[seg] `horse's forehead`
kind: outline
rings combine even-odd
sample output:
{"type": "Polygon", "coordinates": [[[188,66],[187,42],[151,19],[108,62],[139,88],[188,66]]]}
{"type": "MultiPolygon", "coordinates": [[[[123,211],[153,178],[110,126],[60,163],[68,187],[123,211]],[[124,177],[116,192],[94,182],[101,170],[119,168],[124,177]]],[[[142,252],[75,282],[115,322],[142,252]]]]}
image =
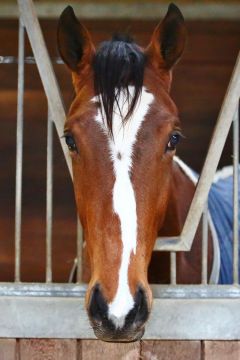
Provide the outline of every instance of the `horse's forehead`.
{"type": "MultiPolygon", "coordinates": [[[[128,135],[133,131],[136,124],[140,123],[137,130],[158,127],[163,127],[169,123],[173,126],[179,121],[176,107],[170,97],[160,90],[156,93],[152,92],[144,86],[140,97],[131,117],[126,122],[122,120],[122,115],[127,112],[128,103],[124,97],[124,95],[120,96],[119,104],[115,108],[115,114],[113,118],[113,129],[115,135],[123,130],[122,133],[128,135]]],[[[84,104],[80,101],[76,100],[76,105],[74,110],[67,120],[65,127],[68,129],[73,129],[80,130],[83,136],[86,135],[90,140],[97,136],[101,137],[99,133],[99,129],[106,134],[108,132],[106,126],[107,121],[104,118],[104,111],[101,111],[101,97],[93,96],[87,100],[84,104]],[[96,127],[96,123],[101,126],[96,127]]]]}

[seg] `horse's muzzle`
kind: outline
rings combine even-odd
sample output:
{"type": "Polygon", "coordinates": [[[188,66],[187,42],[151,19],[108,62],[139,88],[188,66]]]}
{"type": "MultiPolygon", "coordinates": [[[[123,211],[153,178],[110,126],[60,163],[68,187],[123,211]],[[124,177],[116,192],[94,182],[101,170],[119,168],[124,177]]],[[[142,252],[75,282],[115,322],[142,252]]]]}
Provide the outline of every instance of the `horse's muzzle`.
{"type": "Polygon", "coordinates": [[[108,305],[102,293],[99,285],[95,285],[92,289],[88,309],[88,315],[96,337],[104,341],[114,341],[127,342],[140,340],[144,333],[144,326],[148,318],[149,314],[148,304],[144,290],[140,286],[137,291],[134,298],[134,306],[125,317],[123,321],[121,326],[116,325],[112,319],[108,315],[108,305]]]}

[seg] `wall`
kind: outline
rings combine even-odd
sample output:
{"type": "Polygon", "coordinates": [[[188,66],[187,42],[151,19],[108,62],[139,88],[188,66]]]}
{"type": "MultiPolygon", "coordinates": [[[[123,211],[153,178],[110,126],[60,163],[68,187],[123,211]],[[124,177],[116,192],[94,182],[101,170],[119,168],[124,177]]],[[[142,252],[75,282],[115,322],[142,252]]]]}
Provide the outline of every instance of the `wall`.
{"type": "Polygon", "coordinates": [[[20,340],[10,339],[0,339],[0,356],[1,360],[14,360],[19,357],[22,360],[41,360],[45,359],[52,360],[128,360],[231,360],[239,360],[240,356],[240,342],[234,341],[223,342],[217,341],[144,341],[126,344],[106,343],[95,340],[64,340],[24,339],[20,340]]]}

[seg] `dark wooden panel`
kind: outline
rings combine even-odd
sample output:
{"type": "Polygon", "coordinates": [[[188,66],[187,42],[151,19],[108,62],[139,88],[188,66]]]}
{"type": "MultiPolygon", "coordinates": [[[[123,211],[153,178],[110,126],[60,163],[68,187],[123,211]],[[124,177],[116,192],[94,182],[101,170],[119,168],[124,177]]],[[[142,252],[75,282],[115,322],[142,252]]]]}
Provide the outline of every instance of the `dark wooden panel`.
{"type": "Polygon", "coordinates": [[[142,341],[141,352],[141,359],[146,360],[201,360],[201,341],[142,341]]]}
{"type": "MultiPolygon", "coordinates": [[[[184,57],[184,61],[189,62],[220,62],[222,63],[227,62],[232,63],[238,51],[239,39],[240,21],[187,21],[188,37],[188,42],[184,57]]],[[[83,22],[91,32],[94,43],[98,43],[104,40],[109,39],[114,32],[130,32],[139,43],[144,46],[148,44],[152,31],[158,22],[154,21],[132,20],[133,21],[115,20],[84,20],[83,22]]],[[[16,20],[1,20],[0,43],[5,45],[1,47],[1,55],[17,55],[17,32],[18,24],[16,20]]],[[[56,36],[57,20],[41,20],[44,36],[47,42],[48,48],[52,56],[57,55],[56,36]]],[[[33,54],[27,41],[26,50],[27,55],[33,54]]],[[[158,18],[161,19],[161,13],[158,18]]]]}
{"type": "Polygon", "coordinates": [[[3,360],[15,360],[17,359],[16,355],[17,349],[17,343],[16,339],[0,339],[0,359],[3,360]]]}
{"type": "Polygon", "coordinates": [[[239,360],[240,358],[240,342],[238,341],[205,341],[204,344],[204,360],[239,360]]]}
{"type": "Polygon", "coordinates": [[[104,342],[97,340],[81,340],[81,347],[79,356],[81,360],[101,360],[106,359],[123,360],[135,360],[139,359],[140,353],[140,342],[126,343],[110,343],[104,342]]]}
{"type": "Polygon", "coordinates": [[[60,340],[48,339],[50,340],[42,339],[20,339],[20,360],[41,360],[45,359],[52,360],[77,360],[77,340],[60,340]]]}

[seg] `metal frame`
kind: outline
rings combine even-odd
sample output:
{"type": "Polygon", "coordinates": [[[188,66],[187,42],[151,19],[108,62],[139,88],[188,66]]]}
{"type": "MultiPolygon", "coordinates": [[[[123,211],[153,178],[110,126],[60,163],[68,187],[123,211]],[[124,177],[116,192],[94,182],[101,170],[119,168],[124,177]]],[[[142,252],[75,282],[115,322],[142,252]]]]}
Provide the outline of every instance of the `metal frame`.
{"type": "MultiPolygon", "coordinates": [[[[0,337],[89,338],[94,338],[84,308],[84,298],[87,285],[81,284],[82,231],[80,223],[77,224],[77,284],[52,284],[51,248],[53,207],[52,206],[52,138],[53,122],[56,127],[71,176],[72,172],[70,161],[66,147],[61,138],[63,131],[65,116],[64,108],[57,83],[32,1],[28,0],[18,0],[20,14],[19,33],[19,55],[18,59],[10,57],[0,57],[0,63],[18,63],[19,74],[18,89],[17,144],[16,177],[15,273],[15,283],[0,283],[0,337]],[[33,63],[36,61],[48,101],[47,168],[47,191],[46,220],[47,226],[46,245],[46,283],[40,284],[32,284],[20,283],[21,277],[21,202],[22,168],[24,63],[33,63]],[[24,58],[24,28],[26,29],[34,54],[34,58],[24,58]]],[[[238,206],[237,202],[238,192],[238,174],[236,170],[239,163],[239,134],[238,105],[240,90],[240,56],[239,56],[228,88],[199,181],[182,233],[179,237],[157,239],[155,250],[171,251],[171,285],[152,285],[154,300],[153,309],[146,330],[145,339],[210,339],[229,340],[240,339],[240,289],[237,269],[238,263],[238,206]],[[208,246],[207,215],[207,197],[233,118],[234,120],[234,268],[234,284],[230,286],[207,285],[207,250],[208,246]],[[203,212],[202,273],[202,285],[176,285],[176,251],[189,251],[203,212]]],[[[60,59],[55,59],[57,63],[61,63],[60,59]]]]}
{"type": "Polygon", "coordinates": [[[18,53],[19,57],[18,70],[18,81],[17,116],[16,146],[16,182],[15,205],[15,281],[20,281],[21,250],[21,233],[22,197],[22,175],[23,153],[23,123],[24,101],[24,27],[21,20],[19,20],[19,38],[18,53]]]}
{"type": "MultiPolygon", "coordinates": [[[[107,2],[94,0],[90,2],[84,1],[72,2],[74,9],[77,15],[85,19],[121,19],[158,20],[167,10],[168,2],[163,3],[152,1],[145,2],[119,1],[112,2],[110,7],[107,2]]],[[[184,15],[187,20],[197,20],[201,19],[208,20],[239,20],[240,16],[240,5],[235,1],[215,2],[215,1],[204,3],[200,1],[194,1],[194,4],[185,2],[181,3],[181,9],[184,15]]],[[[36,7],[37,15],[42,18],[57,18],[64,8],[71,2],[66,0],[54,0],[56,1],[41,0],[41,2],[36,1],[36,7]]],[[[18,10],[17,5],[10,1],[6,4],[0,2],[0,18],[18,18],[18,10]]]]}

